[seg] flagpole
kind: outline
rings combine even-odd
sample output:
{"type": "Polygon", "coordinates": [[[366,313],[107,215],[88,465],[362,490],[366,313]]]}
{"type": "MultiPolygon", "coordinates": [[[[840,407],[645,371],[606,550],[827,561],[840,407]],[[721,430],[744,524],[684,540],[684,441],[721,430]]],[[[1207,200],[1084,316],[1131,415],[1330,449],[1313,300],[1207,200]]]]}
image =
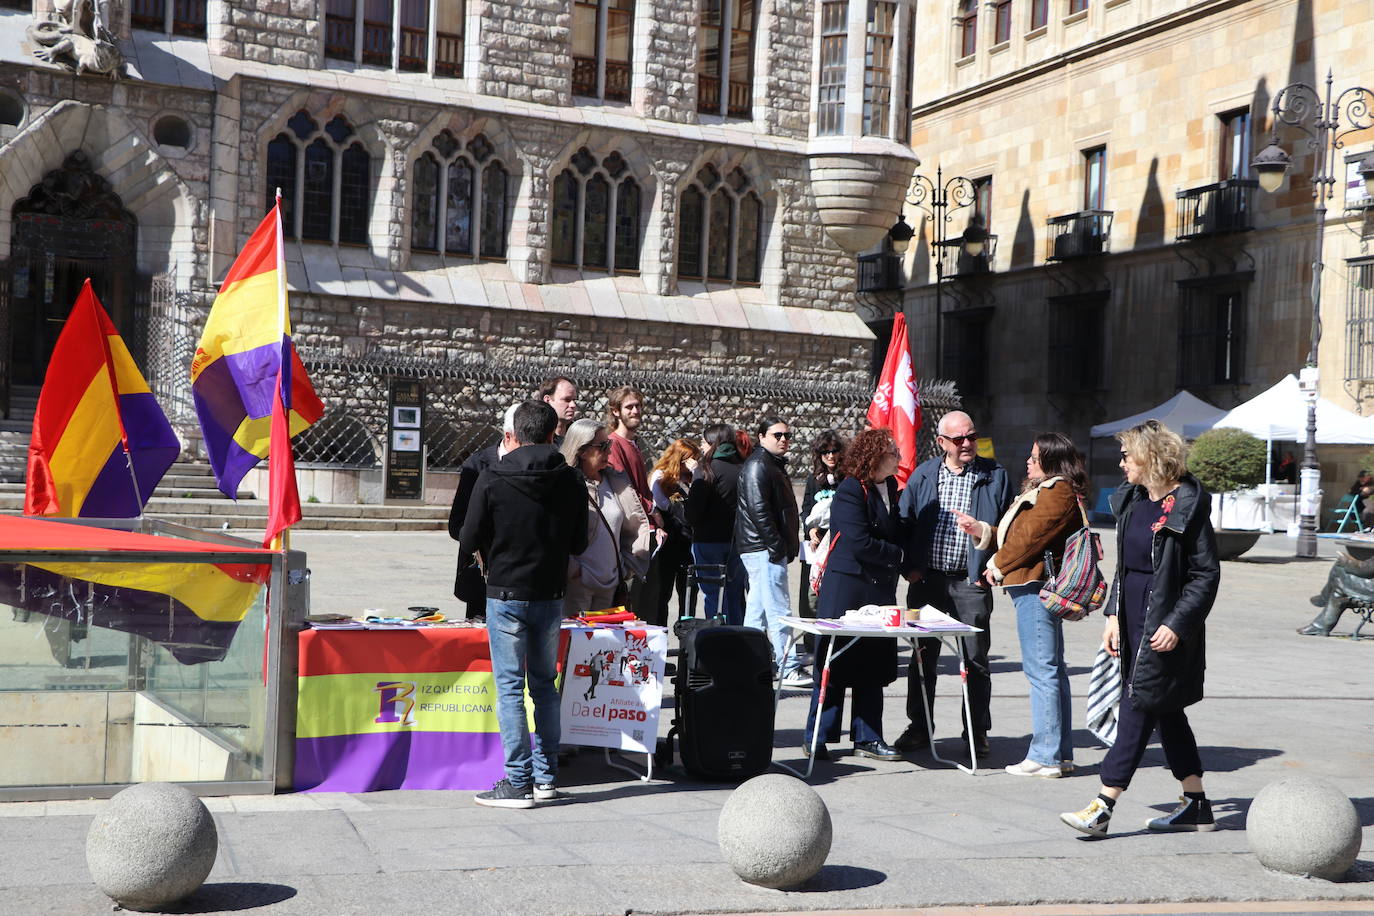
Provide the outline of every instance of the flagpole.
{"type": "MultiPolygon", "coordinates": [[[[99,327],[99,322],[95,320],[97,316],[92,314],[92,323],[100,330],[99,337],[105,362],[106,372],[110,385],[116,420],[119,426],[121,444],[137,507],[137,519],[142,520],[144,516],[144,503],[133,463],[126,430],[119,401],[120,394],[107,335],[99,327]]],[[[83,283],[83,292],[92,285],[88,276],[83,283]]]]}
{"type": "MultiPolygon", "coordinates": [[[[276,263],[278,282],[279,324],[281,341],[277,384],[279,389],[287,372],[288,361],[290,354],[286,339],[289,332],[289,297],[284,255],[284,237],[281,206],[282,194],[280,186],[275,188],[275,208],[277,216],[275,223],[276,243],[276,263]]],[[[285,554],[289,549],[290,525],[273,537],[272,549],[285,554]]],[[[290,408],[286,404],[286,392],[279,392],[278,397],[282,398],[286,413],[287,434],[286,448],[292,448],[290,438],[290,408]]],[[[271,462],[279,457],[269,453],[269,475],[271,462]]],[[[294,461],[291,469],[294,475],[294,461]]]]}

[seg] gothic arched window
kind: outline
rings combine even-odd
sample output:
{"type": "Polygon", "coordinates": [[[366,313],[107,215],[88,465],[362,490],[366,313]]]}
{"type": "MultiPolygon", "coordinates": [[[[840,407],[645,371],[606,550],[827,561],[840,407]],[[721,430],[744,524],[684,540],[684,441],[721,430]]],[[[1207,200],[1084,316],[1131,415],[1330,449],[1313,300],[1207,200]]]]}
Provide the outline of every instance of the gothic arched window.
{"type": "Polygon", "coordinates": [[[762,242],[763,204],[747,176],[741,169],[735,168],[723,181],[716,168],[709,164],[701,169],[680,195],[678,234],[678,278],[729,283],[755,283],[759,282],[762,242]]]}
{"type": "Polygon", "coordinates": [[[300,111],[289,120],[286,128],[267,144],[266,186],[267,206],[272,206],[278,188],[282,193],[284,235],[294,239],[361,245],[368,245],[373,185],[371,157],[356,136],[352,125],[341,115],[337,115],[322,128],[307,112],[300,111]]]}
{"type": "Polygon", "coordinates": [[[411,248],[418,250],[438,251],[464,257],[505,258],[509,223],[509,174],[501,162],[493,156],[494,148],[484,135],[479,134],[463,143],[446,130],[434,137],[431,147],[416,160],[413,171],[411,248]]]}
{"type": "Polygon", "coordinates": [[[590,270],[604,270],[616,273],[634,273],[638,271],[642,232],[642,192],[621,155],[613,152],[599,160],[583,147],[572,158],[570,165],[554,179],[551,250],[552,264],[590,270]]]}

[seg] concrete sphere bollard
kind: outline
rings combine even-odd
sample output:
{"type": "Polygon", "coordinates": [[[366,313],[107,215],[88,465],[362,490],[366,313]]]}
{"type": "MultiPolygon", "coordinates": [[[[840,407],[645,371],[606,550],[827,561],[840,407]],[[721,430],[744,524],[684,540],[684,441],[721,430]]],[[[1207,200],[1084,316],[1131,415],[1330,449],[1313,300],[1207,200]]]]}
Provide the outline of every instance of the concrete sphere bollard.
{"type": "Polygon", "coordinates": [[[824,864],[832,844],[832,825],[828,809],[815,791],[799,779],[781,774],[764,774],[744,782],[730,796],[723,807],[718,821],[718,842],[728,864],[744,882],[777,889],[799,886],[816,874],[824,864]]]}
{"type": "Polygon", "coordinates": [[[1287,776],[1270,783],[1259,792],[1249,808],[1246,825],[1249,847],[1264,867],[1281,872],[1335,880],[1343,876],[1356,861],[1362,838],[1360,819],[1352,802],[1331,782],[1307,776],[1287,776]]]}
{"type": "Polygon", "coordinates": [[[204,804],[183,787],[165,783],[149,783],[131,786],[116,794],[94,819],[87,836],[86,855],[88,868],[97,887],[122,907],[144,912],[169,905],[191,895],[202,885],[215,863],[218,845],[216,825],[204,804]]]}

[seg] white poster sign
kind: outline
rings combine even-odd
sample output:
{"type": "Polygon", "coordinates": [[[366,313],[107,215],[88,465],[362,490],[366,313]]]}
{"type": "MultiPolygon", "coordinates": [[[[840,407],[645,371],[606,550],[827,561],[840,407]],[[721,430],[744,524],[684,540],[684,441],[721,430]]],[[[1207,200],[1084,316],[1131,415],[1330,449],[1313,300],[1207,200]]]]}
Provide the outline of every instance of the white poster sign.
{"type": "Polygon", "coordinates": [[[616,627],[593,627],[571,631],[562,701],[562,741],[568,744],[602,747],[648,753],[656,746],[668,639],[666,628],[623,629],[616,627]]]}

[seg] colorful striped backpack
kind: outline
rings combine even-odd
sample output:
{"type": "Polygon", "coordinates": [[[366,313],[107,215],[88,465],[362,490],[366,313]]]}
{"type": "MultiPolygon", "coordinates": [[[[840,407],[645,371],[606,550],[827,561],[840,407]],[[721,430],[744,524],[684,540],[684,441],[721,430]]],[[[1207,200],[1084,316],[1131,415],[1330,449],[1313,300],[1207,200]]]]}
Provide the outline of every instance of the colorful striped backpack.
{"type": "Polygon", "coordinates": [[[1108,589],[1107,583],[1097,566],[1103,555],[1099,535],[1090,529],[1081,498],[1078,506],[1083,518],[1083,527],[1066,539],[1063,561],[1056,573],[1051,552],[1044,552],[1046,580],[1039,594],[1040,600],[1049,612],[1062,619],[1073,621],[1081,620],[1105,604],[1108,589]]]}

